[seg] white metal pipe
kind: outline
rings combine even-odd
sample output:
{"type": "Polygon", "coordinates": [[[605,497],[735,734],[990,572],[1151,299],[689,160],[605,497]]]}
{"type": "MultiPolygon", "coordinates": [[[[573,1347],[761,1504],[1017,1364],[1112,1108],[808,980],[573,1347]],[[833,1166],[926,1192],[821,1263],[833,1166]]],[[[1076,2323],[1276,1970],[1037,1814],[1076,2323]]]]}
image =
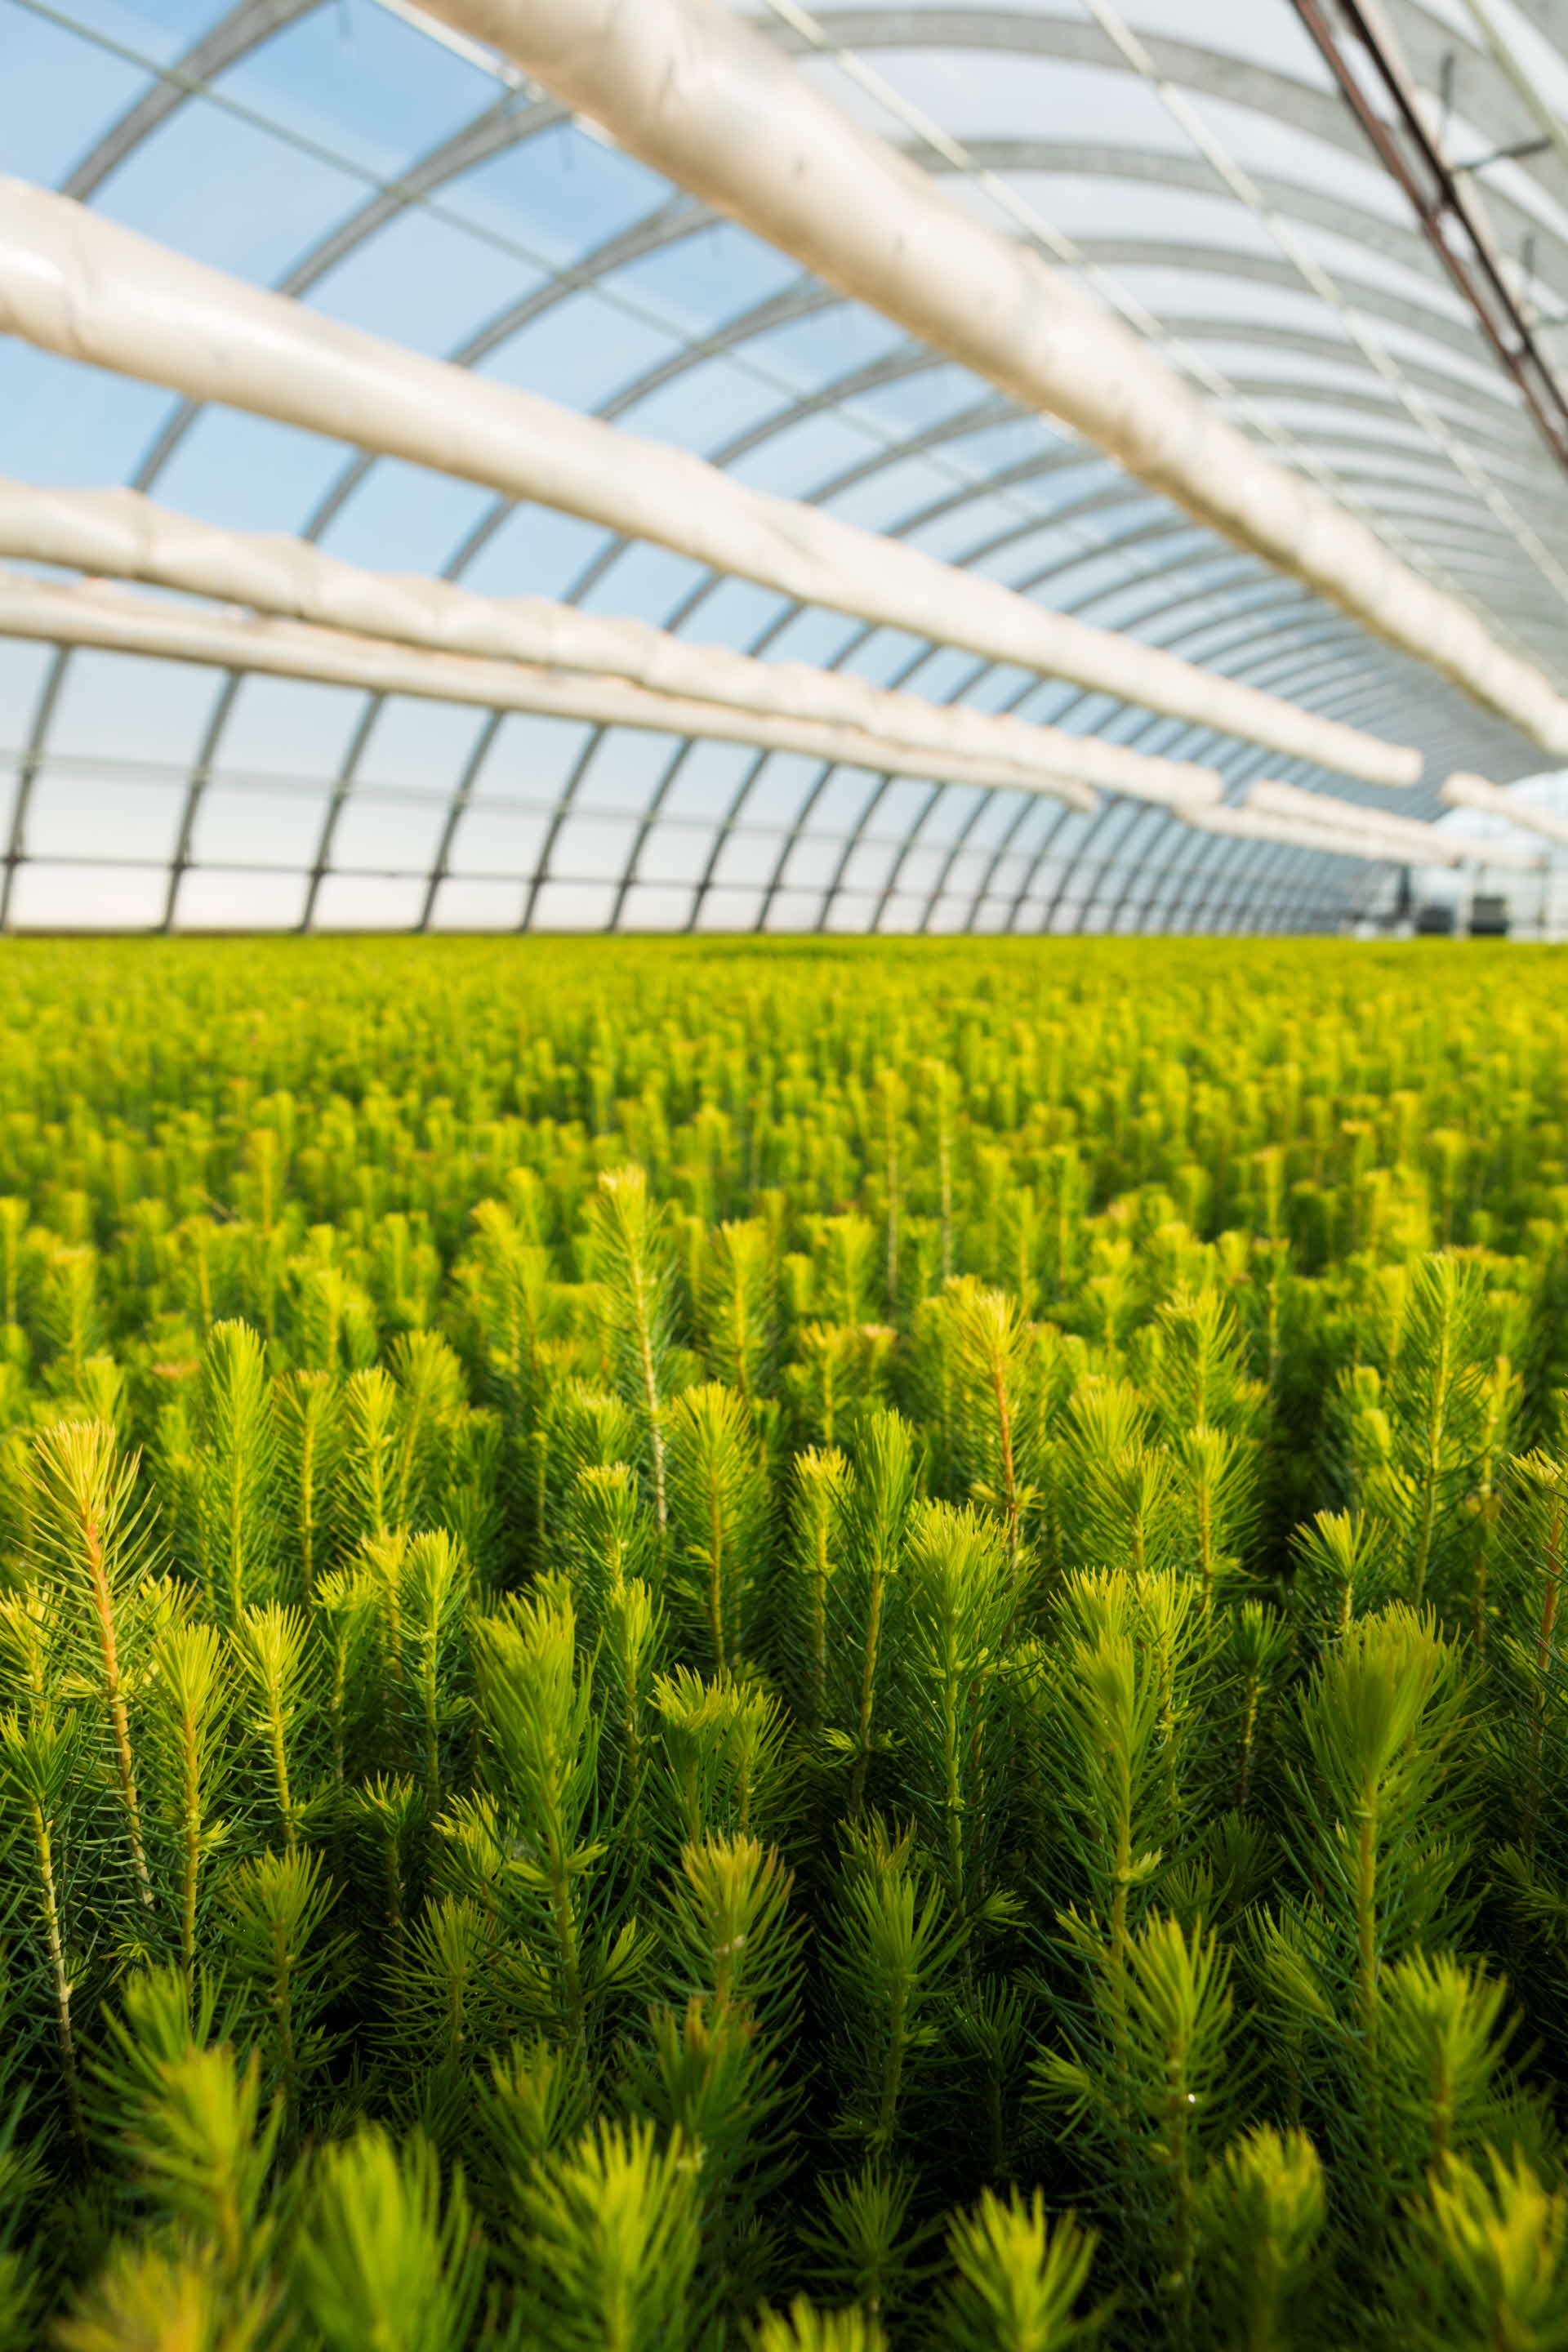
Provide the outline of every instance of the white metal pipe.
{"type": "MultiPolygon", "coordinates": [[[[624,677],[430,651],[342,630],[222,607],[194,607],[86,582],[62,584],[0,568],[0,635],[115,651],[498,709],[512,709],[599,724],[631,726],[806,754],[887,772],[1045,793],[1092,808],[1093,794],[1063,780],[1049,787],[1005,764],[964,757],[932,761],[912,748],[851,727],[728,709],[712,702],[653,692],[624,677]]],[[[1384,862],[1460,865],[1471,856],[1487,865],[1528,867],[1538,862],[1518,853],[1469,844],[1441,831],[1415,843],[1325,822],[1311,824],[1268,811],[1186,801],[1173,803],[1173,814],[1202,831],[1306,847],[1325,854],[1384,862]]]]}
{"type": "Polygon", "coordinates": [[[1094,793],[1068,777],[1044,781],[1005,761],[963,753],[936,754],[859,728],[734,709],[718,702],[652,692],[623,677],[444,654],[305,623],[258,617],[233,608],[200,608],[89,583],[60,584],[0,568],[0,635],[121,651],[503,710],[518,710],[799,753],[888,773],[1020,790],[1093,809],[1094,793]]]}
{"type": "Polygon", "coordinates": [[[1196,829],[1213,834],[1308,848],[1326,854],[1385,863],[1396,855],[1377,845],[1367,836],[1338,832],[1327,826],[1313,826],[1232,804],[1194,813],[1189,820],[1196,829]]]}
{"type": "Polygon", "coordinates": [[[1377,837],[1390,844],[1405,841],[1418,853],[1434,837],[1431,824],[1272,780],[1260,780],[1248,786],[1244,804],[1267,814],[1281,815],[1304,824],[1331,826],[1377,837]]]}
{"type": "Polygon", "coordinates": [[[1216,802],[1222,780],[1213,768],[1154,758],[1118,744],[877,688],[853,677],[795,663],[771,663],[682,639],[637,621],[591,614],[544,598],[492,598],[428,576],[373,572],[297,539],[240,532],[197,521],[127,489],[56,489],[0,478],[0,555],[153,585],[436,651],[622,677],[653,692],[710,701],[764,715],[853,728],[918,751],[926,758],[995,761],[1032,778],[1037,788],[1089,805],[1083,786],[1096,784],[1163,804],[1216,802]]]}
{"type": "MultiPolygon", "coordinates": [[[[624,677],[432,652],[379,638],[223,607],[194,607],[86,582],[62,584],[0,568],[0,635],[115,651],[498,709],[511,709],[601,724],[639,727],[829,759],[885,772],[1044,793],[1047,788],[1008,765],[960,756],[937,762],[913,749],[851,727],[727,709],[712,702],[653,692],[624,677]]],[[[1198,829],[1380,862],[1413,863],[1412,844],[1326,823],[1311,824],[1265,811],[1187,801],[1173,803],[1173,814],[1198,829]]],[[[1422,863],[1458,865],[1472,855],[1491,865],[1533,865],[1517,852],[1484,850],[1436,832],[1419,846],[1422,863]]],[[[1085,788],[1062,781],[1048,789],[1079,806],[1095,804],[1085,788]]]]}
{"type": "Polygon", "coordinates": [[[1427,664],[1553,751],[1568,751],[1568,702],[1537,667],[1505,649],[1462,602],[1427,583],[1324,492],[1252,444],[1141,341],[1025,244],[975,217],[934,180],[841,110],[752,27],[707,0],[421,0],[430,15],[489,44],[607,131],[629,152],[1025,404],[1064,419],[1157,491],[1336,604],[1372,632],[1427,664]]]}
{"type": "Polygon", "coordinates": [[[1466,772],[1457,772],[1449,775],[1440,789],[1440,797],[1447,806],[1469,808],[1506,818],[1509,822],[1556,844],[1568,845],[1568,817],[1536,806],[1481,776],[1466,772]]]}
{"type": "Polygon", "coordinates": [[[571,512],[797,598],[1075,683],[1384,785],[1415,782],[1420,755],[1128,638],[1046,609],[1005,586],[810,507],[755,490],[694,457],[331,320],[298,303],[191,260],[53,194],[0,176],[0,328],[62,354],[174,388],[194,400],[222,402],[571,512]]]}
{"type": "Polygon", "coordinates": [[[1384,835],[1331,822],[1317,824],[1245,805],[1224,805],[1188,812],[1184,820],[1202,831],[1247,838],[1279,842],[1335,855],[1394,864],[1456,866],[1471,862],[1515,870],[1534,870],[1540,861],[1523,851],[1484,845],[1432,826],[1424,838],[1384,835]]]}

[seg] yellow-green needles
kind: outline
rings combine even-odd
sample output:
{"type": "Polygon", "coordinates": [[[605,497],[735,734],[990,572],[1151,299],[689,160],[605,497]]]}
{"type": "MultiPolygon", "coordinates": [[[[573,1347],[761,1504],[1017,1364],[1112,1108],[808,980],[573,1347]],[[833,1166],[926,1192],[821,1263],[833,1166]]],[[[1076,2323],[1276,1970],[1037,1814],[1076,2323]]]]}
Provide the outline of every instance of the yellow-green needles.
{"type": "Polygon", "coordinates": [[[0,2352],[1059,2352],[1095,2341],[1130,2352],[1548,2352],[1568,2326],[1568,962],[1545,950],[1223,941],[618,940],[0,942],[0,2352]]]}

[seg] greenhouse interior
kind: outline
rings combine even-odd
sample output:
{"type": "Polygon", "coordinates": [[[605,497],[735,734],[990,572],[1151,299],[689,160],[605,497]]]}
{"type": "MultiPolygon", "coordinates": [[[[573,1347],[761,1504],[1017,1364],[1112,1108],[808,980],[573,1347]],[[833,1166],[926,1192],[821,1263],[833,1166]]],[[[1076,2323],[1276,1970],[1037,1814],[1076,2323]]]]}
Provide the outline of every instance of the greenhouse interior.
{"type": "Polygon", "coordinates": [[[1568,2352],[1568,0],[0,0],[0,2352],[1568,2352]]]}

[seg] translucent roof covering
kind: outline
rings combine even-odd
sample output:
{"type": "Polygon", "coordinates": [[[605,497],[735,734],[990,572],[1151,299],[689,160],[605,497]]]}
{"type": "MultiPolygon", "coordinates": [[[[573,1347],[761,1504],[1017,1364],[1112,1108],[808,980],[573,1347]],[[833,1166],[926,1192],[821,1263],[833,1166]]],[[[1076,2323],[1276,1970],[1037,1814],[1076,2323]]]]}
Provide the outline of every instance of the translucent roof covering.
{"type": "MultiPolygon", "coordinates": [[[[168,245],[346,321],[689,449],[767,491],[811,502],[1070,611],[1423,751],[1427,782],[1387,794],[1090,694],[785,600],[562,514],[0,341],[5,472],[44,484],[131,485],[208,522],[300,535],[360,565],[436,573],[492,594],[542,593],[772,658],[790,658],[1217,766],[1236,796],[1261,774],[1425,816],[1451,767],[1509,781],[1540,769],[1541,751],[1436,677],[1125,476],[1107,458],[849,301],[633,161],[498,60],[378,0],[0,0],[0,154],[6,167],[168,245]]],[[[10,926],[1076,930],[1305,928],[1333,921],[1368,886],[1364,865],[1290,845],[1212,835],[1110,793],[1092,816],[1012,788],[911,782],[805,758],[127,656],[0,640],[0,821],[5,827],[3,921],[10,926]]],[[[1568,481],[1287,0],[923,0],[806,12],[782,0],[746,0],[745,11],[851,114],[945,177],[956,198],[1019,234],[1026,222],[1247,430],[1336,495],[1422,574],[1470,602],[1500,638],[1568,688],[1568,481]]],[[[1459,0],[1388,0],[1387,14],[1456,159],[1529,148],[1469,174],[1548,353],[1568,303],[1568,169],[1459,0]]],[[[1568,102],[1568,0],[1495,1],[1549,103],[1568,102]]]]}

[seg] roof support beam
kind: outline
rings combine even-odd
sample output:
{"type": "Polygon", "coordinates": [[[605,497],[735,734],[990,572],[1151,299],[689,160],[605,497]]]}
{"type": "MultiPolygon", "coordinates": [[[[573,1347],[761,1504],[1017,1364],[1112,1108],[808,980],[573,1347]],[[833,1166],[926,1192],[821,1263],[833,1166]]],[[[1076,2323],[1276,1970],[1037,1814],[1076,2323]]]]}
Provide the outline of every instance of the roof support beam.
{"type": "Polygon", "coordinates": [[[1389,814],[1385,812],[1271,780],[1259,780],[1249,787],[1242,804],[1246,809],[1309,824],[1329,824],[1375,841],[1388,849],[1403,848],[1410,858],[1427,857],[1434,837],[1451,843],[1457,860],[1468,856],[1509,866],[1531,866],[1541,861],[1516,843],[1498,847],[1454,832],[1435,837],[1430,825],[1389,814]]]}
{"type": "Polygon", "coordinates": [[[1450,775],[1441,787],[1440,797],[1448,807],[1462,807],[1504,817],[1512,824],[1524,828],[1554,844],[1568,845],[1568,817],[1527,803],[1517,793],[1506,791],[1479,775],[1459,772],[1450,775]]]}
{"type": "Polygon", "coordinates": [[[844,726],[901,743],[929,758],[997,761],[1037,778],[1039,788],[1091,805],[1080,787],[1097,783],[1142,798],[1213,801],[1221,792],[1215,772],[1188,763],[1159,761],[1111,743],[1010,718],[947,706],[800,662],[764,662],[718,646],[692,643],[637,621],[591,614],[541,597],[492,598],[436,578],[368,571],[292,538],[241,532],[194,520],[127,490],[58,490],[0,478],[0,555],[149,584],[444,655],[456,654],[622,678],[650,692],[753,711],[763,717],[844,726]]]}
{"type": "Polygon", "coordinates": [[[1542,860],[1516,846],[1487,844],[1428,827],[1405,827],[1390,832],[1347,822],[1342,811],[1345,805],[1324,796],[1322,821],[1279,814],[1271,809],[1247,804],[1194,812],[1189,821],[1204,831],[1334,850],[1338,854],[1373,861],[1457,866],[1470,863],[1520,871],[1536,871],[1542,860]]]}
{"type": "Polygon", "coordinates": [[[55,585],[20,573],[0,573],[0,635],[151,656],[502,710],[520,710],[721,741],[747,743],[928,780],[1004,785],[1091,807],[1095,795],[1070,776],[1046,780],[1011,761],[956,751],[938,753],[859,728],[749,710],[722,703],[656,693],[616,676],[427,652],[377,638],[220,607],[197,610],[92,584],[55,585]]]}

